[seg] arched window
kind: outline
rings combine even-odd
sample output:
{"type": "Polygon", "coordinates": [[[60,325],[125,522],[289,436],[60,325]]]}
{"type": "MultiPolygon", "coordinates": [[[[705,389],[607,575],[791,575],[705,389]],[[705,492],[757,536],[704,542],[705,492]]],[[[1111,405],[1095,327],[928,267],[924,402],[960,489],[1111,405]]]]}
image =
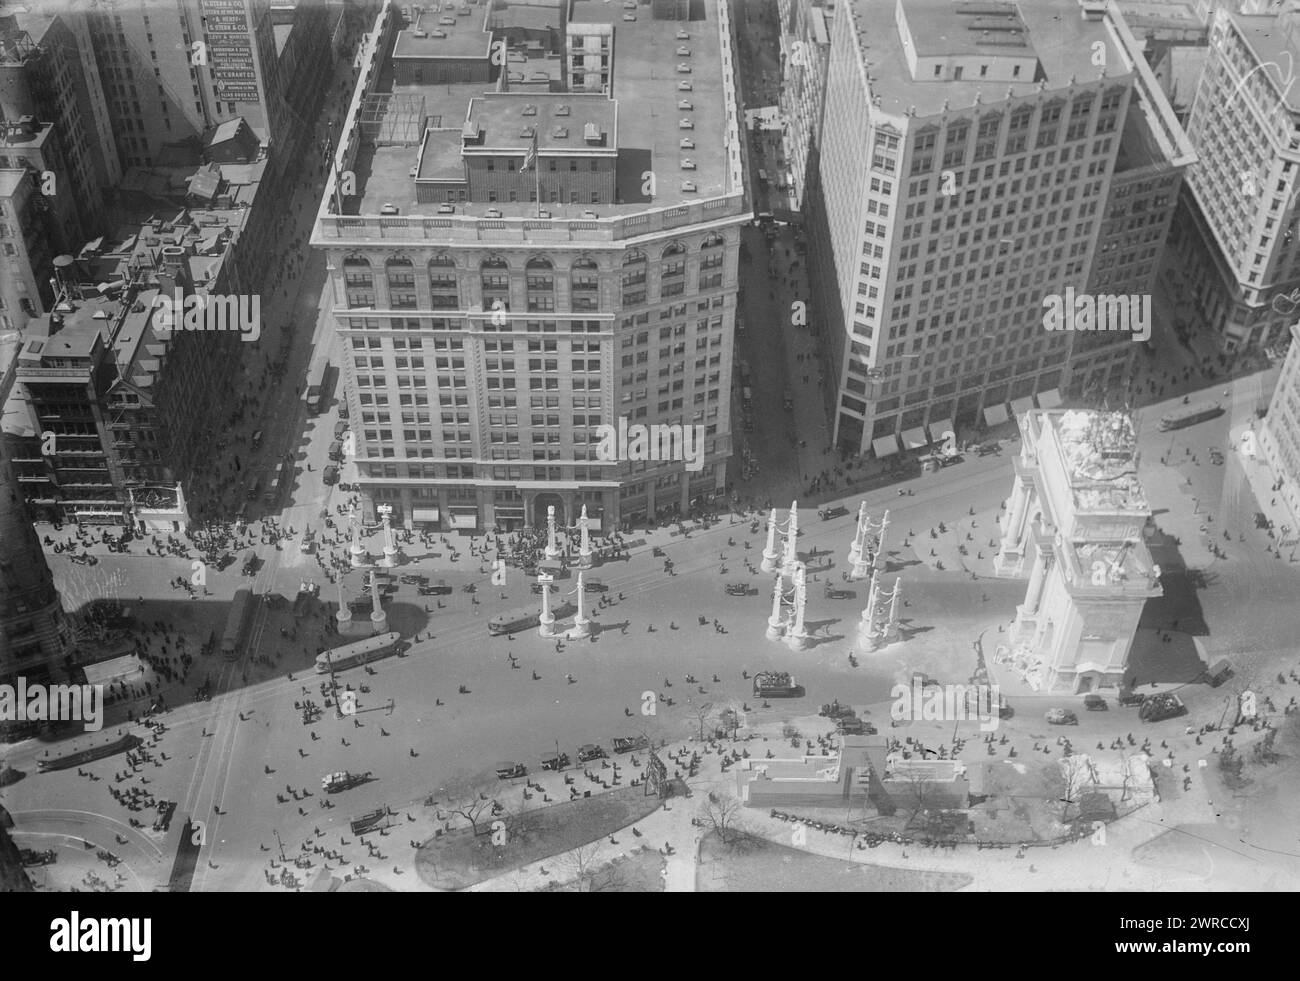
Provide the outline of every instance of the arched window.
{"type": "Polygon", "coordinates": [[[434,308],[447,309],[459,307],[458,281],[454,263],[451,257],[445,254],[440,254],[431,258],[427,263],[431,298],[431,304],[434,308]]]}
{"type": "Polygon", "coordinates": [[[700,249],[705,250],[715,248],[722,248],[725,244],[724,239],[715,233],[708,236],[701,244],[700,249]]]}
{"type": "Polygon", "coordinates": [[[623,261],[623,266],[625,267],[646,262],[646,255],[642,252],[638,250],[633,250],[626,255],[623,261]]]}
{"type": "Polygon", "coordinates": [[[484,258],[480,265],[480,271],[482,287],[485,294],[495,293],[504,294],[508,293],[509,287],[509,267],[505,260],[496,256],[484,258]]]}
{"type": "Polygon", "coordinates": [[[672,256],[684,254],[686,250],[682,244],[678,243],[670,243],[663,251],[662,258],[666,259],[672,256]]]}

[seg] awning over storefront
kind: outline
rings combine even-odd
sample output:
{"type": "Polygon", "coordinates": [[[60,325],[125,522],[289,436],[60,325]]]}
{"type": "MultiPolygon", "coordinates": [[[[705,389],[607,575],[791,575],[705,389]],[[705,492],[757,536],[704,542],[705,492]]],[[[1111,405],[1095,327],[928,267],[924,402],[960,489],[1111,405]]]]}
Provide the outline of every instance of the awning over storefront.
{"type": "Polygon", "coordinates": [[[955,430],[951,418],[929,423],[928,429],[933,442],[941,444],[945,442],[945,433],[953,433],[955,439],[955,430]]]}
{"type": "Polygon", "coordinates": [[[879,459],[892,455],[898,452],[899,448],[896,435],[891,435],[874,439],[872,443],[872,447],[875,457],[879,459]]]}
{"type": "Polygon", "coordinates": [[[1032,395],[1016,399],[1011,402],[1012,413],[1018,418],[1024,415],[1034,407],[1032,395]]]}
{"type": "Polygon", "coordinates": [[[449,517],[450,527],[457,529],[472,529],[477,527],[478,523],[478,517],[477,510],[473,510],[459,513],[453,510],[449,517]]]}
{"type": "Polygon", "coordinates": [[[1039,407],[1043,409],[1050,409],[1058,407],[1061,404],[1062,400],[1058,389],[1051,389],[1040,393],[1037,397],[1039,407]]]}
{"type": "Polygon", "coordinates": [[[1006,422],[1008,417],[1005,404],[1000,403],[985,407],[983,411],[985,421],[987,425],[994,426],[1006,422]]]}
{"type": "Polygon", "coordinates": [[[587,522],[589,533],[599,533],[602,529],[602,519],[598,517],[593,517],[589,515],[587,522]]]}
{"type": "Polygon", "coordinates": [[[924,448],[928,446],[930,442],[921,426],[906,430],[902,434],[902,438],[904,447],[909,450],[924,448]]]}
{"type": "Polygon", "coordinates": [[[413,521],[420,522],[438,522],[440,519],[440,510],[436,507],[417,508],[413,509],[412,515],[413,521]]]}

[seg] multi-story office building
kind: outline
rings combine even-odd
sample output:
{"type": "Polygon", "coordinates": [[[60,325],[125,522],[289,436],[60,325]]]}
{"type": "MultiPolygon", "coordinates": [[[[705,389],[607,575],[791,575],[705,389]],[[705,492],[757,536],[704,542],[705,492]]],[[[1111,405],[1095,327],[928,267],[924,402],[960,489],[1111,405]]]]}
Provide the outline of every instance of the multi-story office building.
{"type": "Polygon", "coordinates": [[[785,133],[785,151],[790,170],[790,183],[796,205],[802,208],[805,202],[806,183],[817,167],[815,155],[820,142],[825,89],[830,48],[830,25],[834,16],[835,5],[825,0],[779,0],[782,83],[780,93],[780,105],[785,133]]]}
{"type": "Polygon", "coordinates": [[[29,319],[43,313],[53,291],[48,282],[53,272],[53,254],[45,219],[48,207],[38,188],[37,179],[31,171],[24,169],[0,169],[0,333],[23,328],[29,319]]]}
{"type": "Polygon", "coordinates": [[[37,519],[133,525],[138,530],[182,531],[189,520],[185,499],[195,496],[219,423],[211,408],[228,402],[241,336],[234,332],[166,330],[157,324],[153,300],[157,295],[228,294],[238,229],[205,222],[223,212],[186,213],[186,223],[162,222],[146,226],[123,242],[88,248],[75,260],[67,256],[54,260],[60,293],[50,314],[31,322],[17,355],[17,385],[4,414],[6,431],[20,442],[14,453],[17,481],[37,519]]]}
{"type": "Polygon", "coordinates": [[[361,76],[311,243],[326,252],[365,509],[384,503],[407,525],[465,529],[544,524],[548,505],[570,524],[583,504],[599,527],[688,507],[724,488],[731,438],[729,399],[740,226],[752,218],[744,196],[729,3],[623,5],[573,0],[562,10],[566,44],[584,38],[582,50],[562,54],[572,88],[567,92],[549,54],[526,41],[507,47],[504,75],[492,63],[492,44],[515,7],[497,9],[490,29],[482,7],[425,9],[407,26],[387,4],[363,51],[361,76]],[[600,459],[598,427],[620,422],[698,428],[704,446],[696,469],[679,460],[600,459]],[[589,77],[603,66],[593,59],[608,59],[608,92],[589,77]],[[545,71],[549,87],[519,84],[545,71]]]}
{"type": "Polygon", "coordinates": [[[1290,64],[1300,57],[1300,11],[1291,1],[1282,6],[1263,0],[1247,0],[1237,9],[1221,5],[1212,15],[1207,61],[1186,126],[1200,159],[1190,171],[1171,240],[1192,291],[1192,298],[1215,341],[1224,353],[1284,344],[1295,317],[1289,295],[1300,286],[1300,250],[1297,246],[1297,199],[1300,193],[1300,91],[1295,90],[1290,64]]]}
{"type": "Polygon", "coordinates": [[[140,0],[96,8],[86,14],[124,168],[153,166],[165,147],[201,135],[226,121],[242,117],[270,150],[271,180],[278,180],[289,160],[302,152],[327,85],[331,65],[329,11],[323,2],[274,4],[267,0],[185,0],[167,5],[140,0]]]}
{"type": "MultiPolygon", "coordinates": [[[[1125,220],[1111,192],[1115,173],[1130,168],[1154,207],[1172,208],[1180,168],[1191,159],[1167,104],[1116,7],[1099,2],[971,3],[933,0],[843,0],[833,20],[814,212],[826,226],[811,235],[812,262],[829,334],[827,376],[836,379],[835,443],[847,452],[895,453],[899,434],[910,448],[924,446],[954,425],[958,433],[1006,418],[1006,403],[1023,410],[1040,391],[1055,405],[1060,389],[1082,388],[1070,371],[1077,333],[1044,329],[1044,302],[1069,287],[1081,293],[1095,283],[1116,282],[1118,271],[1097,269],[1098,247],[1126,242],[1127,229],[1116,225],[1102,242],[1102,222],[1125,220]]],[[[1127,358],[1112,372],[1109,351],[1084,353],[1092,373],[1104,352],[1107,383],[1122,384],[1127,358]]]]}
{"type": "MultiPolygon", "coordinates": [[[[1289,537],[1297,537],[1296,529],[1300,529],[1300,344],[1292,343],[1276,386],[1268,412],[1262,426],[1258,443],[1263,456],[1280,484],[1276,495],[1288,506],[1291,520],[1287,523],[1292,530],[1289,537]]],[[[1290,330],[1294,339],[1300,340],[1300,326],[1292,326],[1290,330]]]]}
{"type": "Polygon", "coordinates": [[[0,9],[0,115],[12,131],[5,133],[6,149],[0,149],[0,167],[26,166],[53,173],[57,182],[45,190],[58,217],[62,252],[107,230],[105,204],[122,174],[107,105],[84,14],[66,4],[32,4],[0,9]]]}
{"type": "MultiPolygon", "coordinates": [[[[30,515],[17,484],[11,463],[13,444],[0,435],[0,684],[13,684],[19,675],[31,682],[65,678],[64,659],[69,651],[72,635],[30,515]]],[[[6,397],[13,377],[7,370],[8,350],[0,348],[0,400],[6,397]]],[[[0,723],[0,737],[6,734],[4,723],[0,723]]]]}

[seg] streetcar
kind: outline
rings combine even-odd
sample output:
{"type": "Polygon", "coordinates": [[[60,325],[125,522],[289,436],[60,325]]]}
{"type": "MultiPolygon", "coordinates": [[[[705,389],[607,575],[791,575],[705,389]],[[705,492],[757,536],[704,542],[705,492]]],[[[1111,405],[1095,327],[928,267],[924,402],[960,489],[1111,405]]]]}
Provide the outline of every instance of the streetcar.
{"type": "Polygon", "coordinates": [[[327,651],[316,657],[316,672],[322,674],[346,670],[399,652],[402,643],[399,632],[386,632],[327,651]]]}
{"type": "Polygon", "coordinates": [[[221,647],[224,658],[228,661],[236,661],[242,652],[242,647],[251,621],[253,609],[253,594],[249,588],[240,588],[234,595],[229,612],[221,647]]]}
{"type": "MultiPolygon", "coordinates": [[[[532,611],[517,611],[501,614],[491,619],[488,625],[490,635],[499,636],[516,633],[539,626],[541,613],[540,609],[532,611]]],[[[576,607],[566,600],[550,610],[557,621],[576,612],[576,607]]]]}
{"type": "Polygon", "coordinates": [[[1222,414],[1224,410],[1218,402],[1201,402],[1184,406],[1180,409],[1167,413],[1160,418],[1159,427],[1161,431],[1167,431],[1187,427],[1222,414]]]}

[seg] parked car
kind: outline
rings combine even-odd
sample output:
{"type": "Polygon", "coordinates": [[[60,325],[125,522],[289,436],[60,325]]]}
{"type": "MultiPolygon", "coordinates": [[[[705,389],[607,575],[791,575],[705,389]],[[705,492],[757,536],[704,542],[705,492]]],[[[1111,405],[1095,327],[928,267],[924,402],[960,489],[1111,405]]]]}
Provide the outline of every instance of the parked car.
{"type": "Polygon", "coordinates": [[[423,585],[419,587],[418,592],[421,595],[448,595],[452,593],[452,587],[443,580],[439,578],[438,582],[432,585],[423,585]]]}
{"type": "Polygon", "coordinates": [[[1089,711],[1103,711],[1108,710],[1108,704],[1102,695],[1093,693],[1085,695],[1084,702],[1085,709],[1089,711]]]}
{"type": "Polygon", "coordinates": [[[326,485],[330,486],[338,482],[340,474],[337,466],[331,464],[324,469],[323,476],[323,480],[326,485]]]}
{"type": "Polygon", "coordinates": [[[348,423],[342,420],[336,422],[334,429],[334,439],[341,439],[342,435],[349,429],[348,423]]]}
{"type": "Polygon", "coordinates": [[[1045,715],[1045,719],[1049,724],[1060,725],[1075,725],[1079,722],[1074,712],[1066,709],[1054,708],[1048,711],[1045,715]]]}
{"type": "Polygon", "coordinates": [[[428,584],[428,577],[417,574],[404,574],[399,577],[399,582],[408,585],[416,585],[423,586],[428,584]]]}
{"type": "Polygon", "coordinates": [[[725,591],[727,595],[736,596],[744,596],[749,594],[749,587],[747,583],[741,582],[734,582],[725,584],[725,591]]]}
{"type": "Polygon", "coordinates": [[[849,514],[849,509],[842,505],[836,505],[818,510],[818,514],[819,518],[824,521],[831,520],[837,517],[849,514]]]}
{"type": "Polygon", "coordinates": [[[498,762],[495,767],[496,776],[500,779],[505,780],[525,776],[527,771],[526,767],[522,764],[512,761],[498,762]]]}
{"type": "Polygon", "coordinates": [[[586,763],[598,759],[604,758],[606,754],[602,747],[594,744],[584,744],[578,751],[578,759],[579,763],[586,763]]]}
{"type": "Polygon", "coordinates": [[[570,760],[567,754],[561,753],[558,754],[552,753],[542,757],[542,768],[545,770],[553,770],[557,771],[565,768],[569,765],[570,760]]]}
{"type": "Polygon", "coordinates": [[[614,737],[612,741],[613,747],[615,753],[625,753],[648,748],[648,743],[646,737],[642,736],[624,736],[620,737],[614,737]]]}

